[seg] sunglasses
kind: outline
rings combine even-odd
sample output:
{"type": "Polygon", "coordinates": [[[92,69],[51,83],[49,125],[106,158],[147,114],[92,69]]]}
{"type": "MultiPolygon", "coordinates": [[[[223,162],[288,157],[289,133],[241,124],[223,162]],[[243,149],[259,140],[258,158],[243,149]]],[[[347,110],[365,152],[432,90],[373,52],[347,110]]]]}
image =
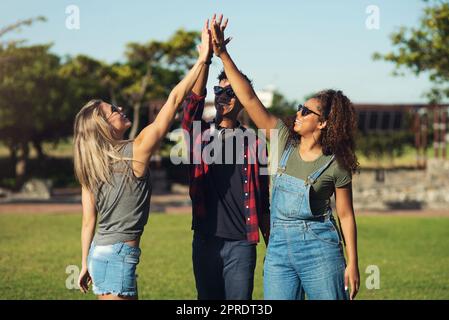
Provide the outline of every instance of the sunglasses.
{"type": "Polygon", "coordinates": [[[115,112],[120,113],[120,111],[119,106],[118,108],[115,104],[111,104],[111,114],[106,118],[109,119],[115,112]]]}
{"type": "Polygon", "coordinates": [[[235,97],[235,94],[231,86],[222,87],[218,86],[214,86],[214,91],[215,95],[222,95],[224,92],[228,97],[232,98],[235,97]]]}
{"type": "Polygon", "coordinates": [[[299,104],[297,108],[297,111],[300,112],[303,117],[308,115],[312,113],[318,116],[320,116],[322,115],[311,110],[305,106],[301,104],[299,104]]]}

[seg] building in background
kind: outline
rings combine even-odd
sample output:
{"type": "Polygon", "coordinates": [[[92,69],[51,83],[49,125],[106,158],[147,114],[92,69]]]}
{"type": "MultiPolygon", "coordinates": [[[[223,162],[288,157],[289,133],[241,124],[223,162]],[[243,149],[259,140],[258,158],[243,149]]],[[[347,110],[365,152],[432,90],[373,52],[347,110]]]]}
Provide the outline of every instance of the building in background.
{"type": "MultiPolygon", "coordinates": [[[[388,134],[401,130],[408,130],[415,135],[415,147],[417,151],[419,166],[425,166],[428,146],[432,146],[434,150],[433,154],[435,158],[446,158],[446,149],[449,142],[449,105],[445,104],[437,104],[433,105],[427,104],[368,104],[354,104],[355,109],[358,117],[358,130],[363,134],[377,133],[388,134]]],[[[272,106],[275,88],[268,88],[256,92],[263,105],[269,108],[272,106]]],[[[151,123],[155,118],[165,101],[161,100],[148,102],[148,122],[151,123]]],[[[215,117],[216,112],[213,100],[206,100],[205,107],[203,114],[203,119],[208,122],[212,121],[215,117]]],[[[251,121],[245,110],[239,115],[239,121],[246,126],[250,126],[251,121]]],[[[180,120],[181,109],[176,118],[180,120]]]]}

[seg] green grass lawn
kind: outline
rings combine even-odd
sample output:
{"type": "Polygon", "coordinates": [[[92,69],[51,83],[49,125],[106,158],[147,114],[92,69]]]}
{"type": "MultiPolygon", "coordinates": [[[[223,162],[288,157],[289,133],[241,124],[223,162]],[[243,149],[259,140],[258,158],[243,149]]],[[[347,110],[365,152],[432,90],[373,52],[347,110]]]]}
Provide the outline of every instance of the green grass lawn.
{"type": "MultiPolygon", "coordinates": [[[[374,216],[363,216],[358,218],[361,288],[358,299],[449,299],[449,218],[374,216]],[[380,269],[380,290],[366,290],[365,283],[368,275],[365,271],[368,265],[377,265],[380,269]]],[[[0,299],[96,299],[92,293],[85,295],[76,290],[66,289],[66,267],[70,265],[80,265],[80,215],[8,215],[2,214],[0,220],[0,299]]],[[[172,215],[152,214],[141,242],[142,252],[141,262],[138,267],[140,299],[195,299],[195,291],[191,259],[190,215],[172,215]]],[[[265,250],[263,245],[259,245],[254,294],[254,299],[262,299],[262,263],[265,250]]]]}

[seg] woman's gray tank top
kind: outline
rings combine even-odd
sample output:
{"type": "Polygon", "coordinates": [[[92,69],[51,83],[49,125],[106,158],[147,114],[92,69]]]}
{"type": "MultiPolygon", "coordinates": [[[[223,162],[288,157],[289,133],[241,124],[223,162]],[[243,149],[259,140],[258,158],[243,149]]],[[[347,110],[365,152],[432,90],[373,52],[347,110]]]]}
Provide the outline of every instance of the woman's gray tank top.
{"type": "MultiPolygon", "coordinates": [[[[137,178],[134,174],[132,168],[132,164],[130,160],[126,160],[126,164],[121,161],[113,165],[113,174],[111,180],[111,184],[104,183],[95,194],[95,199],[98,218],[98,223],[94,241],[95,245],[107,245],[114,244],[118,242],[133,240],[142,235],[149,216],[150,202],[152,188],[149,168],[144,176],[137,178]]],[[[133,142],[128,142],[121,150],[121,154],[126,158],[133,158],[133,142]]]]}

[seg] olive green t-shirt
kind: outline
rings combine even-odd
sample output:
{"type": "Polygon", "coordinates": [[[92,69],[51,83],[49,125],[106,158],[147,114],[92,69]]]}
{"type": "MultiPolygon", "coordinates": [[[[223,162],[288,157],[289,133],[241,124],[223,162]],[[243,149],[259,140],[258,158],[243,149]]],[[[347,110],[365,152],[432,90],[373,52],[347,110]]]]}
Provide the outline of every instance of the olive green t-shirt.
{"type": "MultiPolygon", "coordinates": [[[[310,204],[313,214],[318,215],[324,214],[328,206],[330,206],[330,199],[334,192],[335,187],[339,188],[344,186],[351,182],[352,178],[351,173],[341,167],[335,158],[333,162],[328,166],[311,187],[310,196],[310,204]]],[[[314,172],[322,167],[330,161],[332,155],[322,155],[313,161],[304,161],[299,154],[299,145],[291,153],[287,161],[286,169],[285,173],[291,176],[304,180],[314,172]]],[[[276,128],[278,130],[278,167],[289,135],[289,130],[282,120],[278,120],[276,128]]]]}

